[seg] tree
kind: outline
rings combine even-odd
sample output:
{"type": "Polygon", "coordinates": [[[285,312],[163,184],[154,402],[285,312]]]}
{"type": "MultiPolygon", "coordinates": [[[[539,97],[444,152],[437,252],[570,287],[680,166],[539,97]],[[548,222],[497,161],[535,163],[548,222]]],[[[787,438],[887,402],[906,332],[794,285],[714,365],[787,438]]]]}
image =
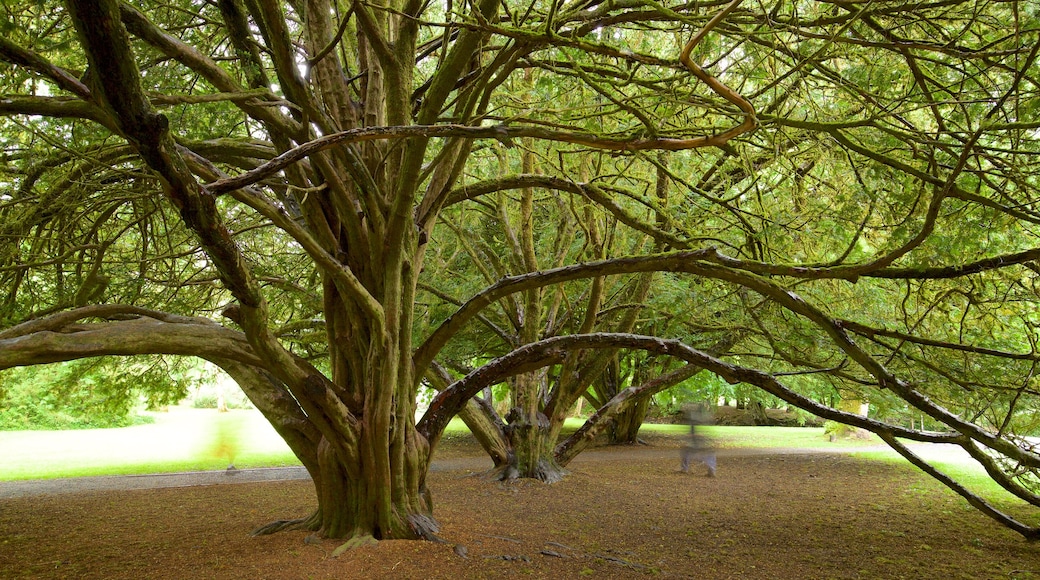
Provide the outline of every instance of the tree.
{"type": "MultiPolygon", "coordinates": [[[[626,235],[615,215],[597,211],[592,203],[574,204],[559,192],[547,191],[536,204],[535,188],[522,188],[514,201],[504,191],[487,197],[475,208],[453,206],[446,209],[442,223],[452,237],[441,247],[452,254],[438,260],[436,248],[427,259],[438,273],[447,268],[452,276],[433,274],[424,289],[453,306],[462,303],[451,294],[479,290],[463,286],[461,281],[482,280],[489,285],[504,277],[537,273],[542,258],[555,268],[567,263],[646,253],[646,245],[660,251],[662,245],[641,235],[626,235]]],[[[616,352],[570,352],[562,365],[508,378],[510,404],[507,418],[485,405],[484,442],[502,478],[529,477],[553,483],[564,476],[563,468],[595,434],[605,429],[613,442],[634,441],[653,392],[689,377],[696,368],[672,375],[672,382],[654,382],[656,387],[633,398],[628,394],[593,416],[593,422],[565,441],[559,441],[565,421],[576,402],[584,396],[601,408],[621,393],[616,376],[616,352]],[[624,424],[625,435],[620,435],[619,422],[624,424]]],[[[479,329],[472,329],[464,346],[441,352],[442,361],[452,369],[469,371],[473,351],[499,356],[544,337],[597,331],[630,332],[636,327],[653,284],[653,271],[629,278],[598,276],[591,280],[532,289],[502,302],[482,314],[479,329]]],[[[535,153],[523,145],[523,173],[533,175],[535,153]]],[[[659,172],[654,179],[658,199],[666,199],[668,177],[659,172]]],[[[639,373],[646,382],[656,377],[651,373],[639,373]]],[[[444,241],[445,232],[439,231],[435,237],[444,241]]],[[[506,155],[497,150],[498,159],[506,155]]]]}
{"type": "MultiPolygon", "coordinates": [[[[106,355],[170,354],[205,358],[229,372],[285,439],[314,479],[319,509],[309,518],[266,526],[264,532],[300,525],[357,544],[373,538],[428,538],[437,532],[425,479],[430,453],[448,420],[486,387],[544,368],[559,369],[576,351],[633,349],[681,360],[732,382],[751,384],[809,412],[873,431],[989,515],[1031,538],[1038,530],[1007,516],[915,456],[898,438],[955,443],[970,451],[999,483],[1035,506],[1038,457],[1024,436],[1038,403],[1034,382],[1035,214],[1037,14],[1013,2],[873,3],[776,2],[770,5],[610,2],[343,3],[323,0],[238,0],[146,2],[19,2],[7,9],[0,44],[4,159],[0,267],[7,298],[0,316],[0,369],[106,355]],[[416,299],[429,247],[443,241],[437,226],[447,207],[523,190],[555,191],[591,203],[661,249],[544,269],[505,277],[468,297],[450,314],[417,325],[427,306],[416,299]],[[548,337],[526,335],[510,350],[443,388],[419,423],[414,422],[416,392],[444,348],[491,304],[574,281],[665,272],[694,287],[680,316],[740,345],[711,354],[669,337],[588,331],[548,337]],[[837,410],[789,388],[784,378],[818,374],[845,393],[894,395],[945,427],[942,433],[929,432],[837,410]],[[505,152],[506,175],[492,175],[482,154],[497,142],[505,152]],[[646,176],[665,175],[676,194],[657,200],[646,176]],[[530,172],[524,154],[541,155],[540,172],[530,172]]],[[[637,385],[613,397],[598,414],[644,392],[637,385]]]]}

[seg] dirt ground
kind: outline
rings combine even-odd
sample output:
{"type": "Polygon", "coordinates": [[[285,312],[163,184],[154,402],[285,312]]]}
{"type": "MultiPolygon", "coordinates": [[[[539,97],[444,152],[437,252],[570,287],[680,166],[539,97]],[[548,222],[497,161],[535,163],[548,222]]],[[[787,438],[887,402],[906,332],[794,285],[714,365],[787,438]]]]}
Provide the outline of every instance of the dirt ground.
{"type": "Polygon", "coordinates": [[[295,579],[314,578],[392,578],[415,579],[631,577],[789,579],[805,578],[1010,579],[1040,578],[1040,545],[1028,543],[968,507],[965,502],[908,466],[875,463],[842,454],[773,452],[768,454],[720,453],[718,477],[677,473],[679,440],[660,437],[649,446],[593,449],[576,460],[567,479],[550,487],[533,481],[506,485],[479,478],[479,451],[469,442],[451,442],[439,453],[440,465],[429,477],[445,543],[389,541],[330,557],[338,543],[295,531],[256,539],[248,533],[260,523],[308,514],[314,507],[313,490],[306,481],[252,483],[184,488],[36,496],[0,501],[0,578],[140,579],[145,578],[295,579]]]}

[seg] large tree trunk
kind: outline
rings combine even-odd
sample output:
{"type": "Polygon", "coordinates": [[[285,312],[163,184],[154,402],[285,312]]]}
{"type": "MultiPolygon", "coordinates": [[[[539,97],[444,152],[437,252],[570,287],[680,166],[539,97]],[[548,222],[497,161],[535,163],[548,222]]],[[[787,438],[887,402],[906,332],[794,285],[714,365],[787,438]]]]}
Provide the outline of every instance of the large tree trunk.
{"type": "Polygon", "coordinates": [[[405,306],[410,307],[409,267],[405,259],[397,269],[389,259],[386,270],[403,273],[370,282],[373,288],[382,289],[386,325],[371,324],[351,301],[343,300],[337,287],[328,280],[324,287],[326,326],[330,347],[331,382],[307,384],[297,397],[315,404],[314,412],[307,412],[322,434],[317,446],[317,469],[311,471],[319,506],[315,515],[298,523],[329,538],[350,538],[354,543],[375,539],[433,538],[438,528],[431,516],[432,507],[425,480],[430,454],[429,442],[415,430],[417,381],[413,381],[409,325],[411,321],[405,306]]]}
{"type": "Polygon", "coordinates": [[[325,537],[390,539],[417,538],[433,539],[438,529],[432,517],[432,505],[429,492],[425,485],[428,450],[422,449],[413,427],[408,429],[412,433],[406,438],[415,442],[404,455],[405,461],[402,465],[392,465],[390,481],[386,481],[372,473],[360,469],[363,464],[375,462],[373,458],[362,455],[352,458],[353,465],[346,464],[333,445],[324,439],[319,447],[320,475],[314,482],[319,504],[317,514],[309,526],[325,537]],[[391,510],[387,518],[369,507],[389,503],[391,510]]]}
{"type": "Polygon", "coordinates": [[[307,518],[272,522],[254,531],[256,535],[272,533],[288,529],[308,529],[328,538],[350,538],[350,546],[381,539],[437,539],[438,526],[432,515],[432,499],[425,482],[429,454],[424,439],[409,425],[407,439],[413,441],[404,455],[404,464],[392,465],[390,481],[377,477],[370,471],[363,471],[361,466],[374,460],[354,452],[345,462],[343,446],[334,444],[323,438],[318,445],[318,469],[312,473],[318,504],[317,511],[307,518]],[[388,503],[391,507],[388,515],[371,508],[388,503]]]}

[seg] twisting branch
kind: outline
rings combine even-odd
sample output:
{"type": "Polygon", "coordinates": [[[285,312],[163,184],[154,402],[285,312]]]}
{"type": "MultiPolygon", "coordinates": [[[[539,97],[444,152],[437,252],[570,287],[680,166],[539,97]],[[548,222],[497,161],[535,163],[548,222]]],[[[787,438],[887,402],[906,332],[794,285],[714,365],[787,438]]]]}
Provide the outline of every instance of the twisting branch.
{"type": "Polygon", "coordinates": [[[261,166],[237,176],[212,182],[205,187],[210,193],[217,194],[254,184],[317,152],[339,145],[378,140],[393,140],[413,138],[446,138],[491,139],[511,143],[513,139],[527,137],[539,140],[574,144],[610,151],[683,150],[722,145],[732,137],[713,136],[700,139],[683,139],[667,137],[651,138],[609,138],[587,133],[557,131],[534,127],[512,127],[504,125],[485,127],[448,124],[435,125],[385,126],[357,128],[328,135],[314,139],[282,154],[261,166]]]}
{"type": "Polygon", "coordinates": [[[733,0],[716,15],[696,34],[688,41],[680,55],[680,60],[696,77],[707,85],[715,92],[731,103],[737,106],[745,115],[743,122],[739,125],[726,131],[704,139],[715,139],[721,145],[741,134],[752,131],[757,128],[758,122],[754,108],[750,103],[735,91],[707,73],[691,59],[691,53],[704,37],[734,10],[738,7],[742,0],[733,0]]]}
{"type": "Polygon", "coordinates": [[[1012,360],[1030,360],[1035,361],[1040,360],[1040,355],[1034,352],[1024,353],[1018,353],[941,341],[919,337],[911,334],[875,328],[849,320],[841,320],[840,324],[845,328],[855,333],[872,339],[879,336],[896,339],[903,342],[951,350],[995,357],[1012,360]]]}
{"type": "MultiPolygon", "coordinates": [[[[666,340],[656,337],[622,333],[593,333],[553,337],[525,345],[478,368],[437,395],[417,427],[434,445],[449,421],[469,399],[485,388],[498,383],[512,376],[562,362],[570,351],[586,349],[635,349],[674,357],[704,368],[733,384],[742,382],[756,386],[792,405],[821,417],[868,430],[877,433],[888,433],[907,439],[940,443],[958,443],[966,438],[959,433],[945,434],[913,430],[828,407],[796,393],[782,384],[771,374],[724,361],[676,340],[666,340]]],[[[1022,450],[1021,456],[1040,467],[1040,457],[1022,450]]]]}

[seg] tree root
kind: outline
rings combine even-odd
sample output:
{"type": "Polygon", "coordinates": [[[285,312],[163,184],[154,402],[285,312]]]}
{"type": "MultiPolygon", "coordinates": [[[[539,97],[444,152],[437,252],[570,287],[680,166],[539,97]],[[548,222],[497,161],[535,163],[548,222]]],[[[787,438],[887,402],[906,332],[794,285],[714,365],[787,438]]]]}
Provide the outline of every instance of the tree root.
{"type": "Polygon", "coordinates": [[[638,437],[633,440],[627,441],[622,441],[612,442],[608,445],[615,446],[649,446],[650,444],[645,440],[638,437]]]}
{"type": "Polygon", "coordinates": [[[366,534],[364,535],[355,536],[338,547],[332,552],[331,557],[335,558],[347,551],[357,548],[376,545],[380,542],[371,535],[366,534]]]}
{"type": "Polygon", "coordinates": [[[420,538],[438,543],[447,543],[445,540],[436,535],[440,531],[438,523],[431,516],[423,514],[411,514],[407,516],[408,526],[414,534],[420,538]]]}
{"type": "Polygon", "coordinates": [[[317,512],[305,518],[289,520],[278,520],[261,526],[253,530],[250,535],[253,536],[260,536],[269,535],[284,531],[304,530],[311,531],[315,531],[319,529],[320,525],[320,521],[317,512]]]}
{"type": "Polygon", "coordinates": [[[563,480],[570,472],[563,468],[551,462],[542,459],[538,464],[533,475],[527,476],[522,475],[515,465],[509,464],[499,466],[488,471],[484,475],[485,478],[492,481],[499,481],[508,482],[523,479],[536,479],[547,484],[552,484],[563,480]]]}

